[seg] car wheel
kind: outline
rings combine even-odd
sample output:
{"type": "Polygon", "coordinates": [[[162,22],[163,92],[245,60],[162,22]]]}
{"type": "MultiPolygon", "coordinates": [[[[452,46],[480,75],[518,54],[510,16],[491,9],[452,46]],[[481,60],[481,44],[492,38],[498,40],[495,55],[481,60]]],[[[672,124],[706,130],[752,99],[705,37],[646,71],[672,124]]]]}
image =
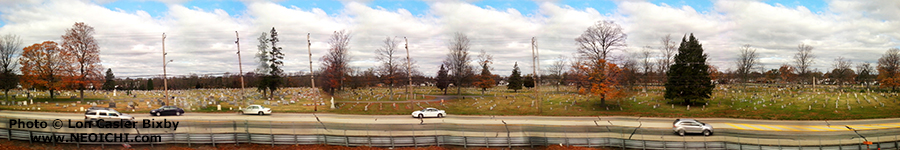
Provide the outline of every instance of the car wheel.
{"type": "Polygon", "coordinates": [[[703,133],[704,136],[710,136],[712,134],[711,131],[708,130],[704,130],[703,133]]]}
{"type": "Polygon", "coordinates": [[[177,112],[176,116],[177,115],[180,116],[184,113],[182,112],[177,112]]]}
{"type": "Polygon", "coordinates": [[[684,136],[685,135],[685,131],[683,130],[679,130],[678,133],[680,136],[684,136]]]}
{"type": "Polygon", "coordinates": [[[424,115],[422,114],[420,114],[419,113],[418,118],[424,118],[424,115]]]}
{"type": "Polygon", "coordinates": [[[439,118],[443,118],[443,115],[442,114],[438,114],[437,117],[439,118]]]}
{"type": "Polygon", "coordinates": [[[261,111],[257,113],[260,115],[264,115],[265,114],[261,111]]]}
{"type": "Polygon", "coordinates": [[[158,112],[154,115],[158,116],[161,116],[161,113],[158,112]]]}

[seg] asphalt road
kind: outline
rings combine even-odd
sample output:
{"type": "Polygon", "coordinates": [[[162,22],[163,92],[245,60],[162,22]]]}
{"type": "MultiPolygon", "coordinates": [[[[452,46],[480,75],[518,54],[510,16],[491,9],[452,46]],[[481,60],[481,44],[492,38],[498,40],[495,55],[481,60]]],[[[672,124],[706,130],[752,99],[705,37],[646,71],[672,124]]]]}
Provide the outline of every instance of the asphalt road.
{"type": "MultiPolygon", "coordinates": [[[[444,123],[477,126],[501,126],[505,123],[512,125],[543,125],[555,127],[616,127],[620,130],[631,130],[640,126],[639,135],[672,135],[672,123],[676,118],[634,117],[600,116],[588,117],[580,116],[576,117],[560,116],[487,116],[449,115],[444,118],[430,118],[420,119],[414,118],[409,115],[352,115],[342,114],[280,113],[276,112],[271,115],[243,115],[235,113],[192,113],[188,112],[182,116],[152,116],[146,113],[139,113],[131,114],[136,120],[151,119],[157,121],[161,120],[178,121],[230,121],[273,122],[317,122],[349,124],[358,124],[380,126],[390,129],[392,125],[405,125],[444,123]]],[[[822,138],[833,138],[848,139],[857,137],[856,133],[846,128],[848,126],[857,129],[862,135],[887,135],[900,133],[900,118],[860,120],[852,120],[830,121],[823,120],[813,121],[795,121],[761,120],[718,118],[699,118],[698,120],[711,124],[716,130],[715,135],[725,135],[735,137],[762,138],[790,138],[799,139],[822,138]]],[[[79,113],[33,112],[21,111],[0,111],[0,116],[10,118],[45,119],[49,120],[62,119],[83,120],[84,115],[79,113]]],[[[3,121],[0,125],[6,126],[9,122],[3,121]]]]}

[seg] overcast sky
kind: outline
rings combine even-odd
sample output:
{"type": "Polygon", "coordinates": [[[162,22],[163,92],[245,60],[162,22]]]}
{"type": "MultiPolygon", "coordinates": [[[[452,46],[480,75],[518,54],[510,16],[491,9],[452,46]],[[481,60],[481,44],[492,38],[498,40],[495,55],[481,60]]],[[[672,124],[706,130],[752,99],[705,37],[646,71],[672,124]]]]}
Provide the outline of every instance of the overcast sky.
{"type": "MultiPolygon", "coordinates": [[[[255,67],[256,37],[274,27],[279,33],[285,56],[285,72],[309,72],[306,33],[311,33],[313,60],[318,62],[326,51],[328,36],[336,30],[349,30],[352,35],[351,46],[352,68],[366,69],[376,65],[375,50],[380,47],[385,37],[408,37],[410,54],[424,74],[433,76],[448,51],[448,41],[454,32],[466,33],[472,41],[471,54],[476,56],[481,49],[494,56],[493,73],[505,76],[509,74],[514,62],[519,62],[523,72],[531,73],[530,39],[536,37],[542,65],[550,65],[560,56],[570,57],[576,52],[574,39],[589,26],[601,20],[611,20],[622,25],[627,36],[627,51],[616,51],[615,55],[626,57],[641,50],[645,46],[660,48],[659,39],[669,34],[679,40],[686,34],[693,33],[700,41],[712,64],[724,70],[735,67],[734,62],[738,48],[749,43],[760,54],[762,63],[766,69],[776,68],[785,63],[791,63],[798,44],[804,43],[813,46],[816,57],[813,67],[821,71],[830,70],[835,58],[842,56],[856,63],[877,63],[877,59],[889,48],[900,47],[900,1],[894,0],[776,0],[762,1],[718,0],[584,1],[571,0],[553,1],[316,1],[233,1],[142,0],[134,1],[99,0],[0,0],[0,34],[16,34],[23,38],[23,47],[44,41],[61,41],[60,36],[76,22],[84,22],[96,29],[95,37],[100,43],[102,65],[113,70],[118,77],[146,77],[162,75],[162,33],[166,34],[167,59],[174,60],[167,68],[170,75],[238,73],[235,37],[235,31],[239,31],[244,71],[253,71],[255,67]]],[[[320,64],[315,62],[312,67],[318,69],[320,64]]]]}

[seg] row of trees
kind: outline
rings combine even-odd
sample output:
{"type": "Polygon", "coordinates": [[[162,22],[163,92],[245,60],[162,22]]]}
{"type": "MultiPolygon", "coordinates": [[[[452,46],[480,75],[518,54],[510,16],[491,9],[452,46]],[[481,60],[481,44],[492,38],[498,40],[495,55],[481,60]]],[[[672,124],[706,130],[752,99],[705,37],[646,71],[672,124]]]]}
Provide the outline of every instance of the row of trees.
{"type": "Polygon", "coordinates": [[[0,61],[0,71],[2,78],[1,85],[9,101],[8,91],[20,85],[24,88],[34,89],[49,90],[52,99],[55,95],[54,91],[74,89],[80,91],[79,97],[83,100],[84,96],[84,90],[88,88],[100,88],[102,79],[101,73],[102,69],[99,56],[99,47],[97,41],[93,38],[94,28],[81,22],[73,24],[72,28],[66,29],[66,33],[61,36],[62,44],[52,41],[46,41],[38,43],[19,49],[22,43],[20,37],[13,35],[7,35],[0,37],[0,53],[2,57],[0,61]],[[16,73],[21,71],[21,75],[16,73]]]}

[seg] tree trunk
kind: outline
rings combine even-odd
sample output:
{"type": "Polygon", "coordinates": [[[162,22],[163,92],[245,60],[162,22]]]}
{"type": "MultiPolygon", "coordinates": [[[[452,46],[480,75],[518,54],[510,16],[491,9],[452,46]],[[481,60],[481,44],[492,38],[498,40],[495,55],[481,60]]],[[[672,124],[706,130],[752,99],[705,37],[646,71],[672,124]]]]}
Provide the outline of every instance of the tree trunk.
{"type": "Polygon", "coordinates": [[[457,95],[460,96],[461,96],[461,86],[457,85],[456,84],[457,88],[457,95]]]}
{"type": "Polygon", "coordinates": [[[53,99],[55,98],[54,94],[54,90],[52,88],[49,90],[50,94],[50,98],[53,99]]]}
{"type": "Polygon", "coordinates": [[[9,89],[5,89],[5,94],[4,94],[6,97],[7,104],[8,103],[10,102],[10,97],[8,93],[9,91],[9,89]]]}

